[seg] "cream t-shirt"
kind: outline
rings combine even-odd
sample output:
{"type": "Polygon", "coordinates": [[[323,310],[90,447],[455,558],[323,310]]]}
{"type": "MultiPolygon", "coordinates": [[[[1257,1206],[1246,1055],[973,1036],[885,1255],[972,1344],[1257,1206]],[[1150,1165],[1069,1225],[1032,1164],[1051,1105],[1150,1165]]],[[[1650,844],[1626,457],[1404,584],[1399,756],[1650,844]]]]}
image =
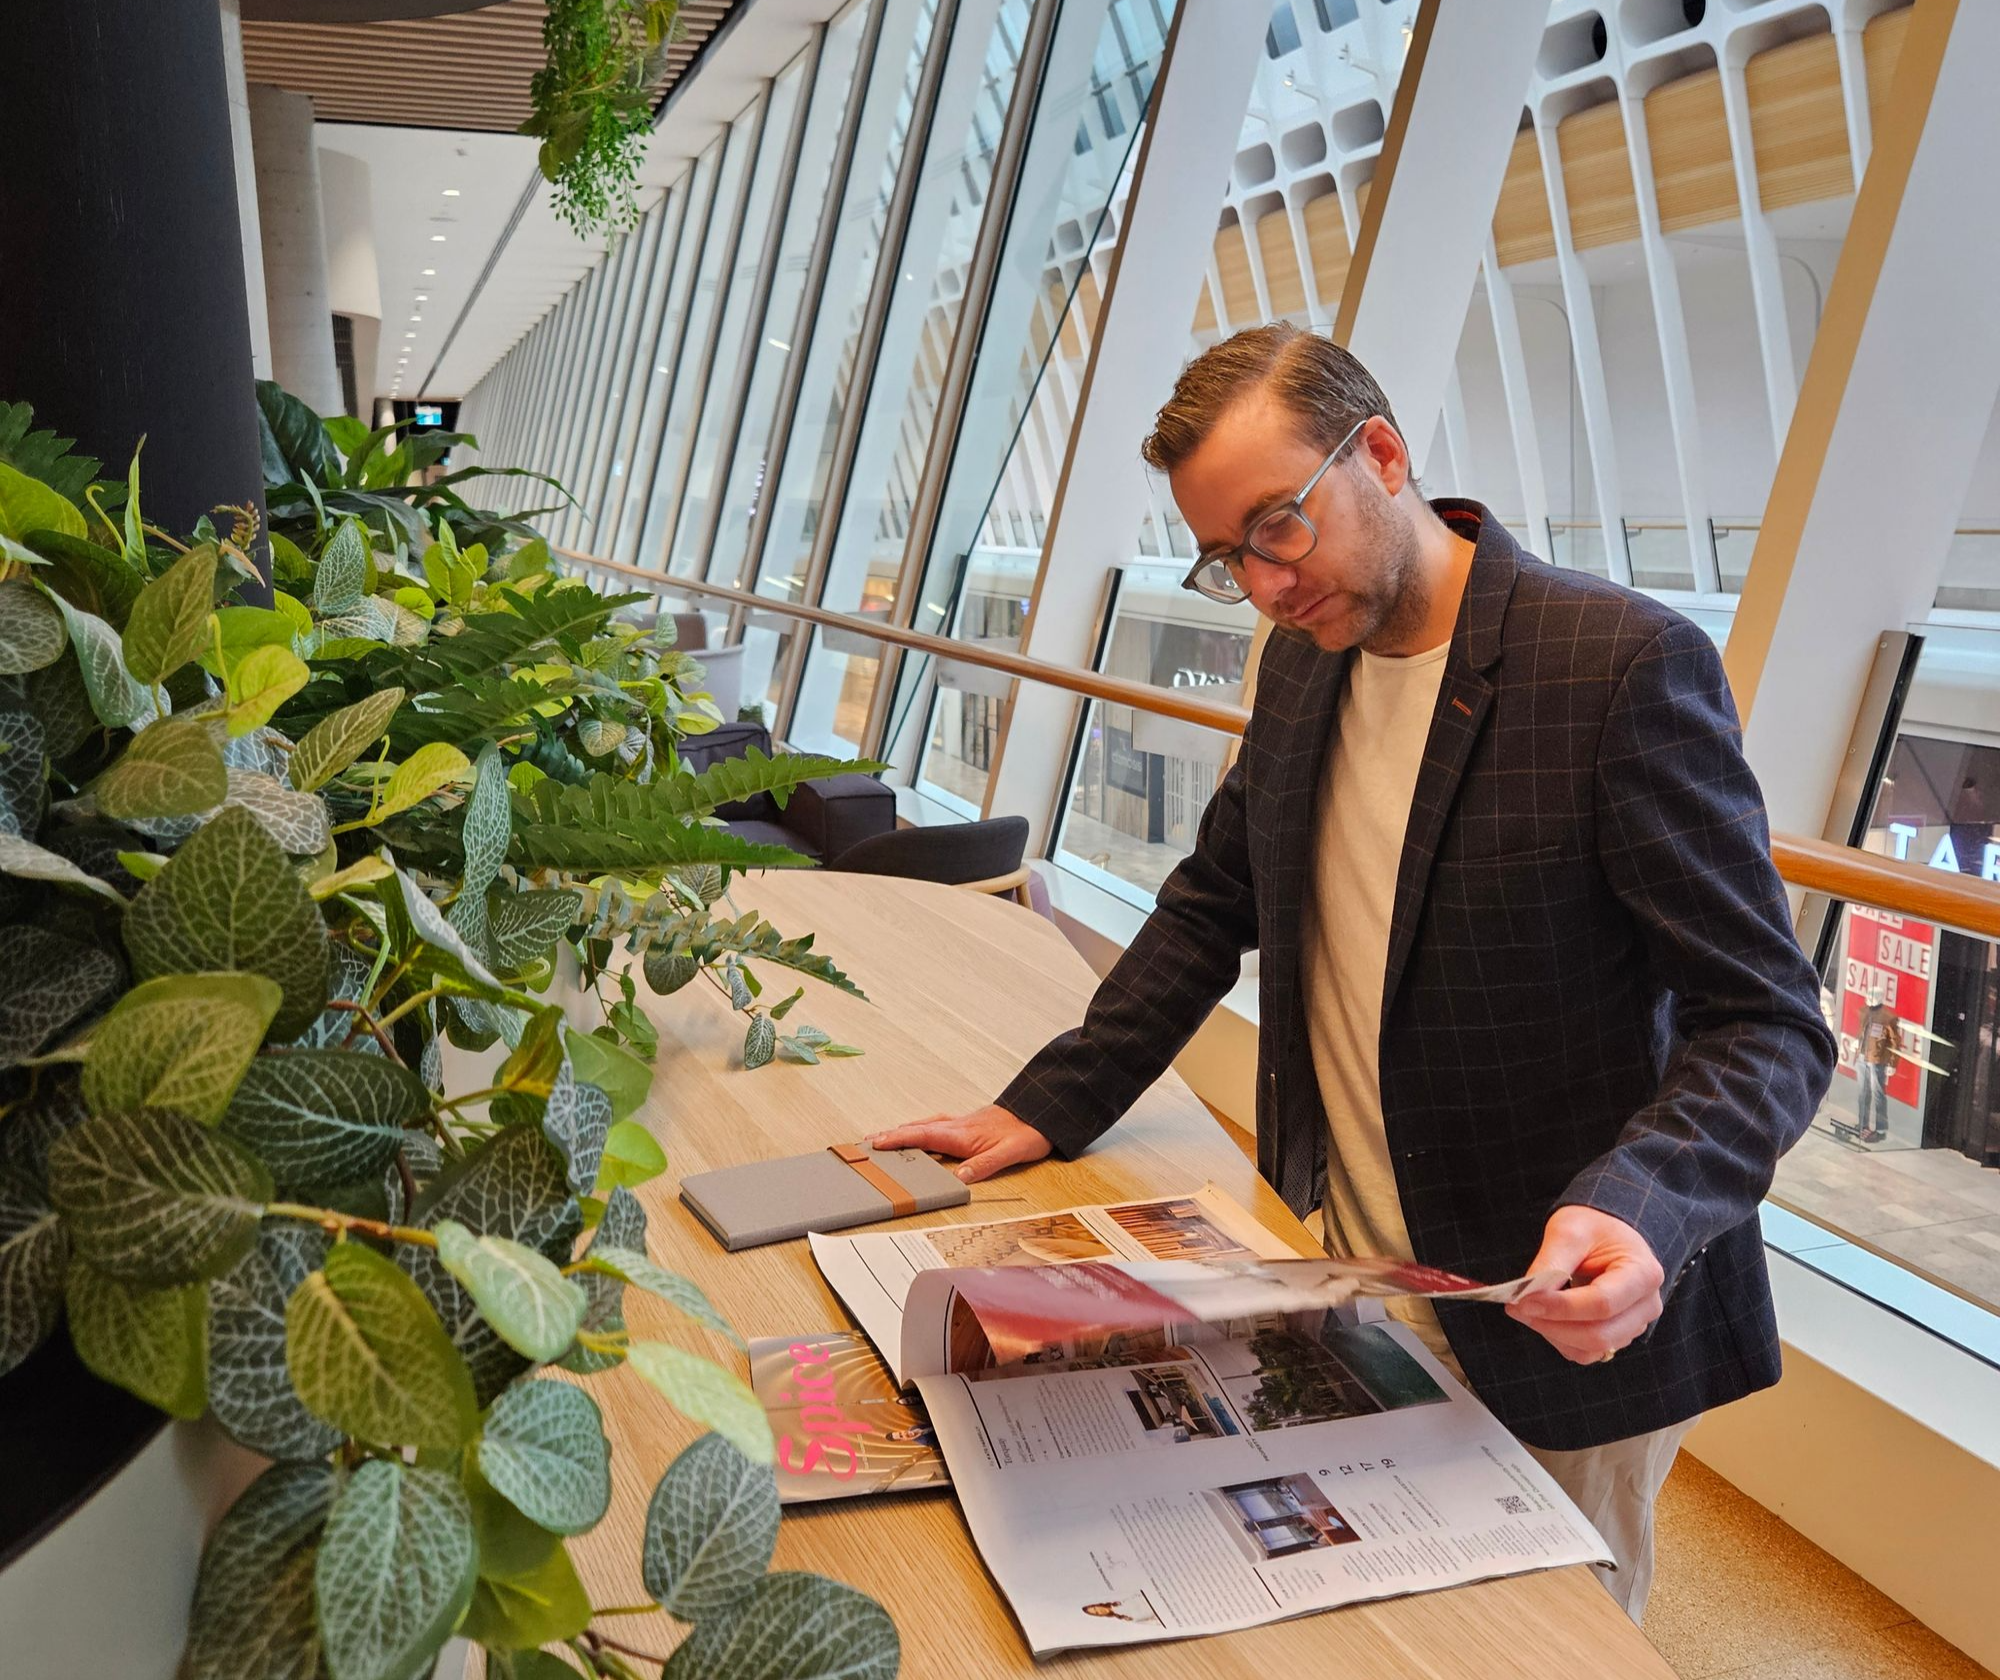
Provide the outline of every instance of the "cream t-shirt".
{"type": "MultiPolygon", "coordinates": [[[[1379,1052],[1386,967],[1395,889],[1409,813],[1449,653],[1448,643],[1416,656],[1387,658],[1356,649],[1339,707],[1337,728],[1320,784],[1312,878],[1302,953],[1302,981],[1313,1063],[1330,1130],[1325,1236],[1329,1252],[1414,1258],[1391,1163],[1381,1102],[1379,1052]]],[[[1422,1300],[1387,1302],[1389,1314],[1413,1326],[1435,1352],[1449,1357],[1434,1311],[1422,1300]]]]}

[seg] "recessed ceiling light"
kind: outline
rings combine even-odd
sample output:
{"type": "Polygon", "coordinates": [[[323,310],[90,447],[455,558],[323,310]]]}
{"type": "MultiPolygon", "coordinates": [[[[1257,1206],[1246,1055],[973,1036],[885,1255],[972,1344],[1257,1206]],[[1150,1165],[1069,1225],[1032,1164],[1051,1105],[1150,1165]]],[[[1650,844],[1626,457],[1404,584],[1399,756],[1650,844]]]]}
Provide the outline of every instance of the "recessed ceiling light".
{"type": "Polygon", "coordinates": [[[409,319],[413,322],[420,322],[422,318],[421,314],[413,314],[409,319]]]}
{"type": "Polygon", "coordinates": [[[420,271],[423,276],[428,277],[434,276],[436,272],[434,268],[427,268],[420,271]]]}
{"type": "Polygon", "coordinates": [[[446,236],[440,234],[430,236],[430,241],[436,243],[446,242],[446,236]]]}
{"type": "Polygon", "coordinates": [[[451,197],[461,196],[460,190],[453,188],[443,189],[442,196],[451,197]]]}
{"type": "Polygon", "coordinates": [[[413,332],[406,332],[403,336],[407,339],[414,339],[417,335],[413,332]]]}
{"type": "Polygon", "coordinates": [[[415,294],[414,301],[420,303],[428,301],[428,294],[415,294]]]}

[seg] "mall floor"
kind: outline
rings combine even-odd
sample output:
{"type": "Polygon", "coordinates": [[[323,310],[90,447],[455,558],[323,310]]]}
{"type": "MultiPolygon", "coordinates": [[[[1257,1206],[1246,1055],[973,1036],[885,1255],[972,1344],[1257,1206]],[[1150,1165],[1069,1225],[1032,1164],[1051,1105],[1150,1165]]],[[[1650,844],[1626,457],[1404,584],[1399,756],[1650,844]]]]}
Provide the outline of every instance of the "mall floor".
{"type": "Polygon", "coordinates": [[[1889,1143],[1872,1148],[1839,1140],[1829,1124],[1845,1093],[1836,1088],[1818,1122],[1780,1164],[1775,1195],[1794,1210],[1983,1302],[2000,1302],[2000,1170],[1981,1167],[1954,1150],[1916,1148],[1914,1117],[1897,1114],[1889,1143]]]}
{"type": "Polygon", "coordinates": [[[1682,1680],[1994,1680],[1988,1671],[1910,1616],[1907,1611],[1684,1451],[1663,1490],[1657,1518],[1658,1564],[1644,1631],[1682,1680]]]}

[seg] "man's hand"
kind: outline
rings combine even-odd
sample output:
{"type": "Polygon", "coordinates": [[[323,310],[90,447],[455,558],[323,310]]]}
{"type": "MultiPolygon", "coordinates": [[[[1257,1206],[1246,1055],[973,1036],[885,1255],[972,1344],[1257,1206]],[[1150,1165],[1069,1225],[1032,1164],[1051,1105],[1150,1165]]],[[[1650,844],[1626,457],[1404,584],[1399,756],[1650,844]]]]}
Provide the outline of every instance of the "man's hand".
{"type": "Polygon", "coordinates": [[[1566,1273],[1574,1280],[1571,1288],[1528,1296],[1505,1307],[1509,1315],[1538,1332],[1565,1357],[1580,1364],[1596,1363],[1635,1340],[1662,1313],[1663,1268],[1640,1233],[1619,1219],[1585,1206],[1564,1206],[1551,1216],[1529,1274],[1550,1271],[1566,1273]]]}
{"type": "Polygon", "coordinates": [[[938,1116],[876,1134],[868,1139],[869,1146],[880,1149],[916,1148],[965,1159],[955,1174],[966,1183],[981,1181],[1008,1167],[1040,1160],[1050,1154],[1051,1144],[1042,1134],[999,1105],[992,1105],[960,1117],[938,1116]]]}

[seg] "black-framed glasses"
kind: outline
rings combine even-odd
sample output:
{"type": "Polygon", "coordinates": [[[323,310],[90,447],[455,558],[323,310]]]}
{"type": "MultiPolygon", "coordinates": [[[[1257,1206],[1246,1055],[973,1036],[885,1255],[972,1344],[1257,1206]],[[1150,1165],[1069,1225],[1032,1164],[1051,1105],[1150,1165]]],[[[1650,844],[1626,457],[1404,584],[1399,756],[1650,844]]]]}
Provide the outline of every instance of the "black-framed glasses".
{"type": "Polygon", "coordinates": [[[1364,416],[1324,459],[1303,487],[1290,500],[1256,515],[1241,544],[1214,547],[1201,552],[1180,586],[1225,604],[1239,604],[1250,597],[1242,581],[1244,555],[1247,551],[1276,564],[1296,564],[1305,559],[1318,543],[1318,530],[1304,510],[1304,503],[1323,477],[1348,449],[1372,416],[1364,416]]]}

